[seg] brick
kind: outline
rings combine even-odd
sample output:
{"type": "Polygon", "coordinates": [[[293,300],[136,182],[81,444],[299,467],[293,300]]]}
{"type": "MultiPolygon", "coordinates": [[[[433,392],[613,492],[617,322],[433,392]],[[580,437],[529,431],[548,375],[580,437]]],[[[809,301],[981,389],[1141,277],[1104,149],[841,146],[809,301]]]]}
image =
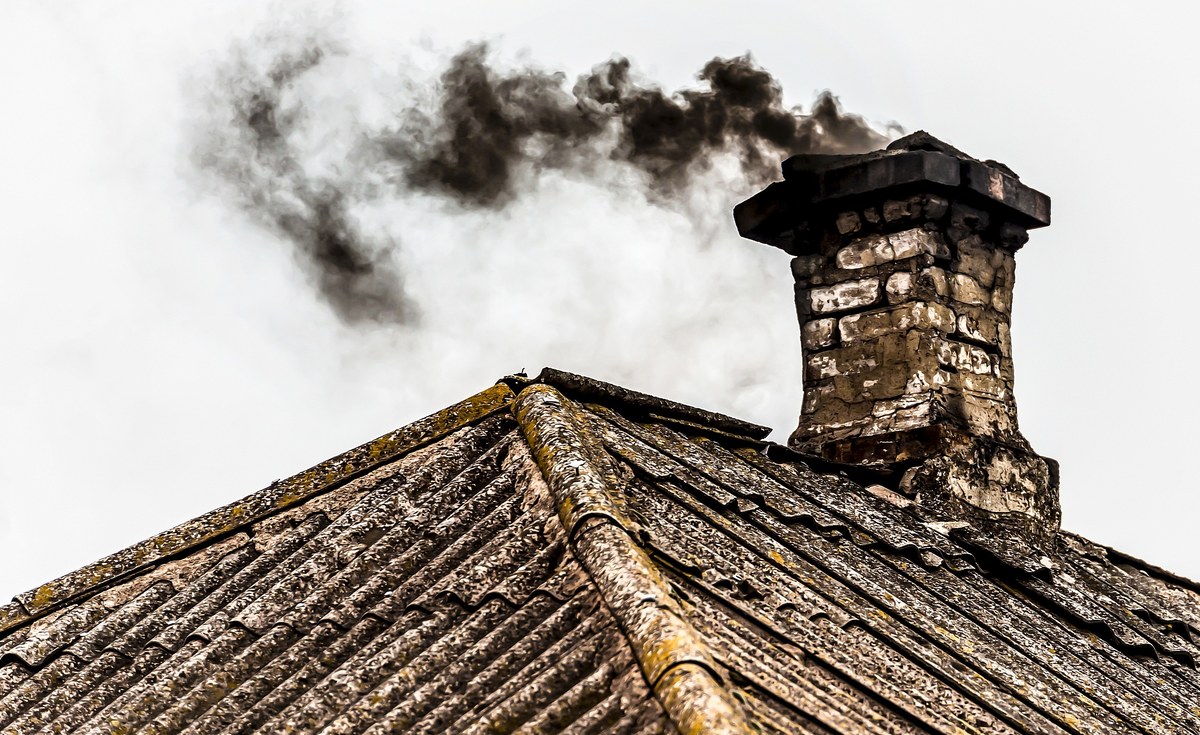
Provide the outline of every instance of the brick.
{"type": "Polygon", "coordinates": [[[872,411],[872,415],[876,417],[883,417],[894,414],[899,411],[903,411],[924,406],[927,407],[931,402],[931,396],[906,395],[896,399],[886,399],[875,402],[872,411]]]}
{"type": "Polygon", "coordinates": [[[954,369],[961,373],[992,374],[998,374],[999,370],[998,360],[981,348],[974,345],[947,340],[939,340],[936,346],[938,360],[941,364],[954,369]]]}
{"type": "Polygon", "coordinates": [[[809,357],[806,362],[806,378],[810,380],[821,380],[849,374],[864,374],[878,368],[880,364],[876,355],[870,350],[859,348],[840,348],[815,354],[809,357]]]}
{"type": "Polygon", "coordinates": [[[995,256],[994,263],[996,274],[996,284],[1012,289],[1015,285],[1015,260],[1012,254],[1001,250],[997,250],[995,256]]]}
{"type": "Polygon", "coordinates": [[[844,235],[858,232],[861,228],[861,222],[859,216],[855,211],[840,213],[836,220],[836,226],[839,232],[844,235]]]}
{"type": "Polygon", "coordinates": [[[910,299],[915,289],[915,275],[909,272],[898,272],[891,275],[888,280],[885,287],[889,303],[898,303],[906,301],[910,299]]]}
{"type": "Polygon", "coordinates": [[[987,212],[955,201],[950,207],[950,220],[949,225],[946,229],[946,234],[951,241],[957,243],[975,233],[984,231],[988,226],[990,218],[987,212]]]}
{"type": "Polygon", "coordinates": [[[882,262],[887,262],[895,259],[893,248],[886,235],[874,235],[855,240],[838,251],[834,260],[839,269],[858,269],[877,265],[882,262]]]}
{"type": "Polygon", "coordinates": [[[838,397],[847,402],[862,400],[872,401],[880,399],[898,397],[905,393],[907,382],[905,375],[897,371],[885,368],[865,376],[859,375],[847,375],[835,377],[834,382],[838,397]]]}
{"type": "Polygon", "coordinates": [[[1003,316],[989,306],[978,306],[960,305],[956,310],[958,315],[956,323],[957,331],[972,340],[994,345],[1001,346],[1000,325],[1004,320],[1003,316]]]}
{"type": "Polygon", "coordinates": [[[993,308],[997,311],[1003,314],[1010,314],[1012,305],[1012,292],[1010,288],[1006,287],[999,287],[994,290],[991,297],[991,303],[993,308]]]}
{"type": "Polygon", "coordinates": [[[892,222],[907,218],[911,216],[910,203],[906,201],[889,200],[884,203],[883,208],[883,217],[885,221],[892,222]]]}
{"type": "Polygon", "coordinates": [[[802,414],[811,414],[816,411],[818,406],[822,404],[832,396],[834,391],[833,381],[819,382],[811,380],[805,380],[802,410],[802,414]]]}
{"type": "Polygon", "coordinates": [[[791,269],[794,277],[798,280],[802,280],[817,273],[825,266],[826,258],[819,255],[812,255],[808,256],[799,256],[794,258],[791,262],[791,269]]]}
{"type": "Polygon", "coordinates": [[[925,302],[912,302],[878,311],[852,315],[844,317],[839,321],[839,332],[843,340],[847,343],[875,338],[883,335],[915,329],[935,329],[947,334],[955,332],[955,315],[949,308],[941,304],[925,302]]]}
{"type": "Polygon", "coordinates": [[[879,278],[869,278],[838,283],[827,287],[814,288],[809,291],[809,302],[812,312],[818,314],[825,314],[870,306],[879,301],[881,296],[881,284],[879,278]]]}
{"type": "Polygon", "coordinates": [[[968,373],[961,376],[961,386],[964,390],[968,390],[999,401],[1008,401],[1012,399],[1011,386],[1004,379],[992,374],[984,374],[968,373]]]}
{"type": "Polygon", "coordinates": [[[923,213],[926,218],[932,220],[938,220],[945,216],[949,208],[949,201],[941,197],[931,195],[926,198],[923,208],[923,213]]]}
{"type": "Polygon", "coordinates": [[[924,254],[930,254],[940,257],[949,257],[949,250],[938,233],[916,228],[887,235],[872,235],[856,239],[838,251],[835,259],[836,267],[843,269],[857,269],[874,266],[884,263],[912,258],[924,254]]]}
{"type": "Polygon", "coordinates": [[[808,350],[816,350],[833,345],[837,340],[837,332],[838,320],[834,318],[827,318],[810,321],[804,324],[802,328],[802,343],[804,348],[808,350]]]}
{"type": "Polygon", "coordinates": [[[870,416],[872,408],[871,402],[861,402],[847,403],[835,397],[831,397],[815,407],[807,426],[819,433],[824,433],[849,426],[870,416]]]}
{"type": "Polygon", "coordinates": [[[962,412],[971,433],[981,436],[1000,437],[1014,435],[1017,430],[1015,417],[1008,403],[999,401],[969,392],[963,392],[962,397],[962,412]]]}
{"type": "Polygon", "coordinates": [[[970,276],[960,273],[952,273],[950,280],[950,295],[954,300],[973,305],[984,305],[992,302],[992,295],[977,281],[970,276]]]}
{"type": "Polygon", "coordinates": [[[958,242],[957,255],[952,265],[952,269],[956,272],[971,276],[983,286],[990,288],[995,281],[998,250],[994,247],[986,244],[977,236],[971,236],[958,242]]]}
{"type": "Polygon", "coordinates": [[[921,275],[928,278],[931,285],[938,296],[946,297],[949,293],[949,281],[947,273],[944,269],[937,267],[932,267],[921,271],[921,275]]]}

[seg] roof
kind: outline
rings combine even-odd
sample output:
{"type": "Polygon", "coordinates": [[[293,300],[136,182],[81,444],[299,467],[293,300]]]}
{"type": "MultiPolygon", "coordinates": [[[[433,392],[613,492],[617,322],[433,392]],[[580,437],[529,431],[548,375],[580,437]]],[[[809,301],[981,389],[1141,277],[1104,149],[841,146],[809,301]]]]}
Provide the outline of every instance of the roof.
{"type": "Polygon", "coordinates": [[[826,733],[1200,733],[1200,676],[1196,668],[1200,586],[1071,534],[1061,534],[1053,554],[998,543],[968,526],[933,517],[857,470],[808,458],[765,441],[762,427],[549,369],[536,379],[508,378],[468,400],[25,594],[0,610],[0,725],[4,732],[175,733],[325,732],[826,733]]]}

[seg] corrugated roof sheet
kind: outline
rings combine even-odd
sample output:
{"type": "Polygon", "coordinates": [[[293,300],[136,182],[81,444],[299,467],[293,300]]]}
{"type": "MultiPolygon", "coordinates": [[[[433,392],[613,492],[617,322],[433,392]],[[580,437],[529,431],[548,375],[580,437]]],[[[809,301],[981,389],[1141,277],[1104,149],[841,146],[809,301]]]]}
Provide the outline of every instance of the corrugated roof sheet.
{"type": "Polygon", "coordinates": [[[1196,669],[1200,592],[1195,584],[1067,533],[1051,558],[927,516],[895,494],[763,442],[761,427],[561,373],[548,372],[536,380],[513,379],[447,410],[25,595],[0,611],[0,729],[16,733],[486,732],[963,733],[1200,733],[1200,677],[1196,669]]]}

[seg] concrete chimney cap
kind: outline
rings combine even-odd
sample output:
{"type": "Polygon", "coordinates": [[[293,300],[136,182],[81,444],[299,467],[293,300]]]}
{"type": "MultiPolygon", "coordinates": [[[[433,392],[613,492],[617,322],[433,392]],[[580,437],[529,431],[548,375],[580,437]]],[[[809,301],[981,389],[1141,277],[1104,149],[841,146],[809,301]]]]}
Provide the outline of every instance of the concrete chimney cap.
{"type": "Polygon", "coordinates": [[[996,162],[976,160],[922,130],[894,141],[886,149],[855,155],[799,154],[782,163],[784,179],[735,207],[735,221],[742,236],[776,246],[780,235],[789,231],[815,211],[836,207],[844,201],[881,193],[925,190],[963,199],[985,207],[1027,229],[1050,225],[1050,198],[1025,184],[1008,167],[996,162]]]}

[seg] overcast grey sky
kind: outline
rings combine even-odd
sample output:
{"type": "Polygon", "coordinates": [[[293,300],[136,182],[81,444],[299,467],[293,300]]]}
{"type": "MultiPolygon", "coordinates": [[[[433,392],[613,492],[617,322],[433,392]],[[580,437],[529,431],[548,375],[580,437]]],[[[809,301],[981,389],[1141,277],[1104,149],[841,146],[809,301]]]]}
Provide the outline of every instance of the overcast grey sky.
{"type": "Polygon", "coordinates": [[[444,2],[432,3],[5,3],[0,6],[0,205],[4,226],[0,303],[5,350],[0,380],[0,597],[18,593],[467,396],[507,373],[549,364],[772,425],[782,441],[800,411],[800,358],[786,256],[734,235],[728,208],[751,192],[717,175],[683,211],[654,207],[610,171],[597,183],[549,174],[502,214],[455,214],[431,201],[386,201],[369,214],[371,226],[400,242],[399,265],[425,315],[420,327],[366,330],[343,327],[314,296],[283,242],[213,192],[190,164],[190,146],[214,112],[203,103],[214,71],[237,45],[270,54],[269,31],[324,29],[347,53],[316,112],[336,131],[356,115],[378,115],[470,40],[491,40],[500,64],[530,63],[576,76],[616,53],[627,54],[643,75],[673,89],[690,83],[705,60],[749,52],[782,82],[789,102],[806,105],[824,88],[876,124],[927,130],[971,154],[1001,160],[1054,200],[1054,223],[1020,252],[1013,333],[1022,428],[1036,450],[1062,461],[1064,527],[1195,578],[1200,576],[1200,549],[1193,538],[1200,500],[1193,469],[1199,396],[1194,386],[1195,286],[1200,254],[1189,218],[1200,198],[1199,155],[1192,133],[1200,108],[1195,18],[1178,3],[743,2],[444,2]]]}

